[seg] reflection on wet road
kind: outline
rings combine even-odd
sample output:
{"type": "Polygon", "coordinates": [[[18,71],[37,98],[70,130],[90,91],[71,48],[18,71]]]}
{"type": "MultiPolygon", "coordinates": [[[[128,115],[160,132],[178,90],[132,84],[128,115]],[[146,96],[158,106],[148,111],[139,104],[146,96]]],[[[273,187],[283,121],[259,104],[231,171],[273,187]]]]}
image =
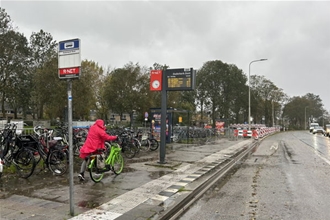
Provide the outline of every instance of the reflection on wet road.
{"type": "Polygon", "coordinates": [[[330,138],[328,137],[326,137],[320,134],[316,134],[308,133],[309,136],[301,137],[303,136],[296,137],[298,138],[305,144],[311,147],[312,149],[316,154],[321,156],[329,160],[330,160],[330,138]]]}
{"type": "MultiPolygon", "coordinates": [[[[171,172],[171,170],[163,169],[150,169],[148,172],[147,169],[138,169],[145,165],[142,163],[131,163],[127,162],[123,172],[118,176],[109,172],[101,182],[97,184],[90,180],[88,171],[85,173],[86,181],[82,183],[74,176],[74,198],[78,207],[86,208],[88,209],[93,208],[110,200],[115,197],[133,189],[150,181],[158,178],[171,172]]],[[[34,174],[28,179],[17,178],[16,174],[11,174],[10,170],[6,170],[0,181],[0,199],[4,199],[14,195],[22,195],[28,197],[40,198],[63,203],[69,203],[69,174],[62,176],[55,176],[48,170],[38,166],[34,174]]],[[[78,158],[74,167],[75,176],[80,168],[80,161],[78,158]]]]}

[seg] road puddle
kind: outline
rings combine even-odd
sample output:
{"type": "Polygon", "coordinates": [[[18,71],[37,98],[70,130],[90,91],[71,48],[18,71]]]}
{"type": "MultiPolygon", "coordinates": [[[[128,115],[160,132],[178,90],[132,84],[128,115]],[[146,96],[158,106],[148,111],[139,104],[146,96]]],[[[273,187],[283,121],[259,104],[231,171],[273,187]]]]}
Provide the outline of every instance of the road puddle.
{"type": "Polygon", "coordinates": [[[96,202],[90,201],[80,201],[80,203],[79,201],[77,205],[79,206],[79,207],[92,209],[93,208],[100,206],[101,204],[96,202]]]}

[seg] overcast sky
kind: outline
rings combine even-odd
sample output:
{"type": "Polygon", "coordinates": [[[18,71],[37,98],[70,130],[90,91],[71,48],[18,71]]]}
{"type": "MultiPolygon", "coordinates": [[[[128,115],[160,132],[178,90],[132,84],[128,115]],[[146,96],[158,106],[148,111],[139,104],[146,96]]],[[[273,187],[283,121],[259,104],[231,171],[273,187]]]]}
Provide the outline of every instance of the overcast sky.
{"type": "Polygon", "coordinates": [[[131,61],[149,67],[155,63],[166,64],[173,68],[182,68],[191,67],[198,70],[206,61],[217,60],[230,64],[234,64],[247,75],[249,74],[249,65],[251,61],[265,58],[269,60],[251,64],[250,75],[263,75],[281,89],[289,96],[302,96],[308,93],[312,93],[320,96],[326,110],[330,112],[330,1],[187,1],[30,1],[0,0],[1,7],[8,13],[19,32],[24,33],[28,39],[33,32],[38,32],[42,29],[51,34],[56,42],[77,38],[81,39],[81,49],[82,59],[95,61],[104,67],[119,68],[131,61]]]}

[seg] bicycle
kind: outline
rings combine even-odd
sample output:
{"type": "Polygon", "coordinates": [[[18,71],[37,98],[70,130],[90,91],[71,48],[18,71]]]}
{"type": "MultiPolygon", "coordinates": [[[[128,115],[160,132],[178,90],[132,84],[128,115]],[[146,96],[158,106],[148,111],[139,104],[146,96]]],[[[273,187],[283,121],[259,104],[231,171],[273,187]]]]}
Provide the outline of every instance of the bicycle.
{"type": "Polygon", "coordinates": [[[114,142],[108,143],[110,142],[105,142],[106,147],[105,151],[104,149],[100,149],[96,152],[91,154],[88,159],[87,165],[90,175],[91,179],[96,183],[100,182],[103,178],[105,172],[113,171],[116,175],[118,175],[123,171],[124,165],[124,159],[121,154],[121,148],[119,144],[114,142]]]}
{"type": "Polygon", "coordinates": [[[68,145],[62,142],[63,139],[60,137],[52,137],[53,131],[54,130],[45,128],[41,128],[41,126],[35,126],[34,129],[35,135],[37,136],[37,140],[32,136],[25,136],[25,138],[34,139],[37,143],[33,149],[38,164],[42,158],[43,162],[44,161],[43,165],[44,165],[55,175],[63,175],[67,170],[69,166],[69,156],[68,145]]]}
{"type": "Polygon", "coordinates": [[[159,146],[159,142],[154,138],[153,137],[151,132],[148,132],[148,136],[144,136],[142,133],[142,131],[138,131],[136,137],[139,141],[141,145],[141,147],[140,147],[143,151],[147,151],[149,150],[153,151],[157,150],[159,146]]]}
{"type": "Polygon", "coordinates": [[[24,146],[17,145],[17,137],[16,132],[17,124],[7,124],[2,132],[1,137],[2,135],[0,146],[0,152],[1,150],[0,159],[0,178],[2,175],[4,165],[8,167],[14,164],[16,171],[19,176],[23,178],[27,178],[31,176],[35,167],[37,163],[36,164],[35,158],[33,154],[29,149],[24,146]]]}
{"type": "MultiPolygon", "coordinates": [[[[83,128],[79,128],[77,129],[73,129],[72,137],[73,151],[73,155],[75,156],[79,156],[81,147],[82,147],[87,137],[88,131],[88,130],[83,128]]],[[[56,136],[61,137],[62,137],[63,141],[64,144],[69,145],[69,137],[68,126],[64,125],[60,125],[62,126],[57,126],[55,129],[56,136]]]]}
{"type": "Polygon", "coordinates": [[[128,131],[122,131],[118,137],[118,140],[121,147],[123,153],[125,157],[131,159],[137,154],[139,150],[135,140],[133,139],[131,135],[126,132],[128,131]]]}
{"type": "Polygon", "coordinates": [[[141,143],[139,139],[137,138],[137,134],[135,137],[134,134],[135,132],[132,130],[126,130],[126,132],[128,135],[128,141],[133,143],[133,144],[136,148],[136,154],[138,154],[140,152],[141,148],[141,143]]]}

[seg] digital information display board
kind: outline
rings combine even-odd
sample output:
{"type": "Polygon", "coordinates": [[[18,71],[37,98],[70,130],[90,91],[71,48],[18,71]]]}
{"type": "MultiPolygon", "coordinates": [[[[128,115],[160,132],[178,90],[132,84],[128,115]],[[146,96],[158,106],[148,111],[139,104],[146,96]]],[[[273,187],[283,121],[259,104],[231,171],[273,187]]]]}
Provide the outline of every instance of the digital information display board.
{"type": "Polygon", "coordinates": [[[195,71],[191,68],[183,68],[179,69],[167,69],[165,72],[166,76],[165,85],[166,90],[178,91],[183,90],[194,90],[195,88],[195,71]]]}

